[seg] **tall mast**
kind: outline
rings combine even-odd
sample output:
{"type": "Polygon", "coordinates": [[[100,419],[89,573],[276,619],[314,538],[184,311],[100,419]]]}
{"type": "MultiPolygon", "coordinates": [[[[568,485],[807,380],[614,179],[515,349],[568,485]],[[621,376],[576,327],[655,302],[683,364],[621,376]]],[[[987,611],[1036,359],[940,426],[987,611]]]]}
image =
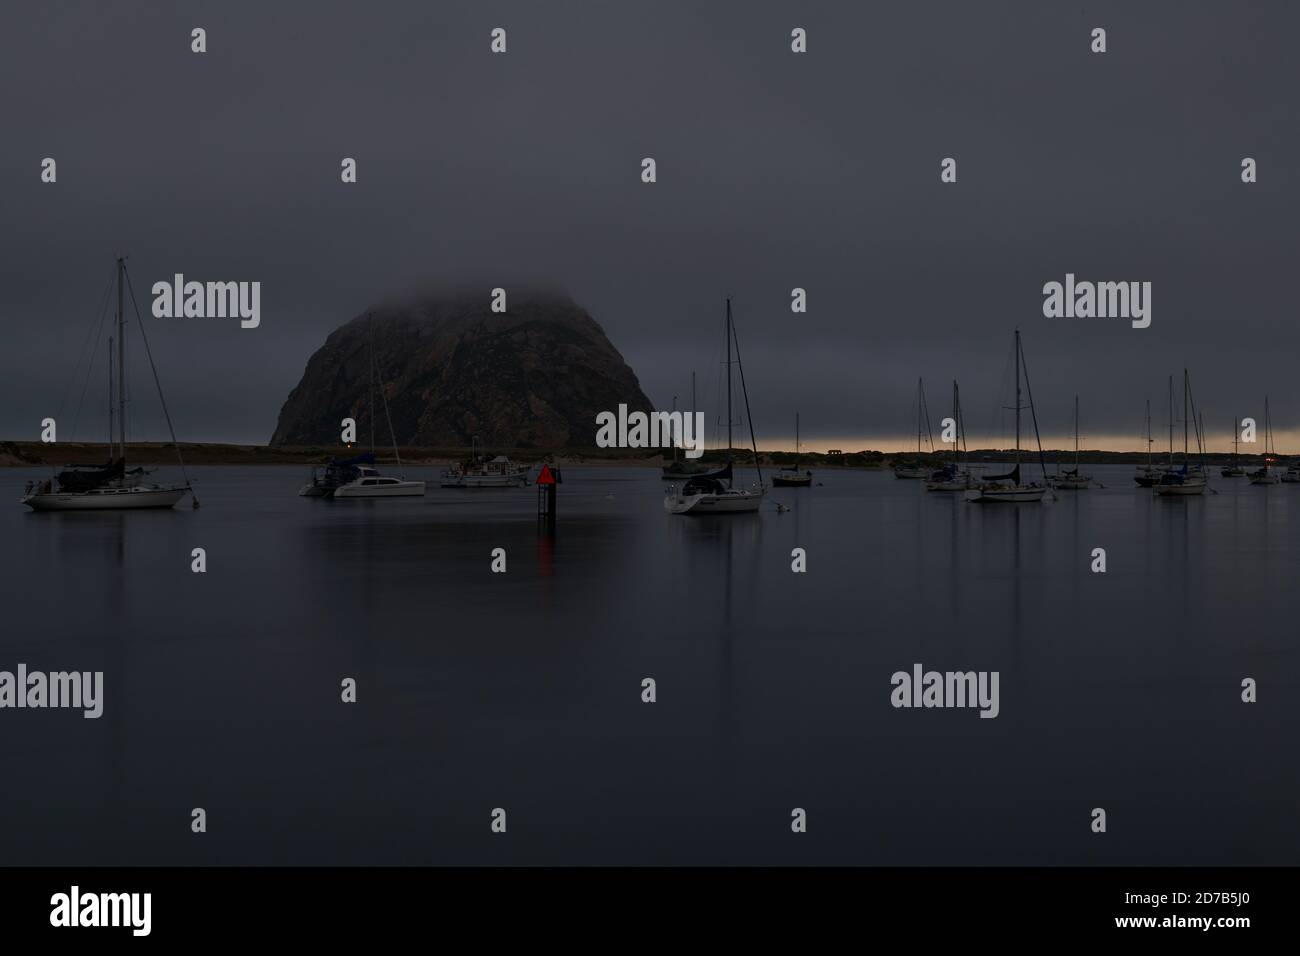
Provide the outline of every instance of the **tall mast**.
{"type": "Polygon", "coordinates": [[[731,461],[732,438],[731,379],[731,300],[729,296],[726,300],[726,319],[725,323],[726,345],[726,371],[727,405],[728,462],[731,461]]]}
{"type": "Polygon", "coordinates": [[[1236,421],[1234,418],[1234,423],[1232,431],[1233,437],[1233,444],[1234,450],[1232,462],[1235,467],[1237,463],[1238,453],[1238,434],[1236,421]]]}
{"type": "Polygon", "coordinates": [[[118,267],[117,278],[118,306],[117,316],[118,380],[118,421],[119,445],[122,461],[125,465],[126,453],[125,381],[124,332],[124,258],[119,256],[117,260],[118,267]]]}
{"type": "Polygon", "coordinates": [[[1015,430],[1016,448],[1015,463],[1018,471],[1020,461],[1020,423],[1021,401],[1020,370],[1020,334],[1017,328],[1014,336],[1015,357],[1015,430]]]}
{"type": "Polygon", "coordinates": [[[1147,468],[1149,472],[1152,465],[1152,449],[1153,441],[1151,431],[1150,400],[1146,400],[1146,417],[1148,429],[1148,461],[1147,468]]]}
{"type": "Polygon", "coordinates": [[[922,452],[922,446],[921,442],[922,436],[923,380],[918,377],[918,405],[917,428],[917,443],[918,459],[922,452]]]}
{"type": "Polygon", "coordinates": [[[369,355],[370,363],[369,386],[368,392],[371,456],[375,454],[375,427],[373,395],[374,391],[374,365],[373,342],[373,321],[372,314],[367,314],[368,325],[369,355]]]}
{"type": "Polygon", "coordinates": [[[1269,399],[1266,394],[1265,403],[1265,468],[1268,468],[1268,460],[1271,453],[1270,447],[1271,443],[1271,420],[1269,399]]]}
{"type": "Polygon", "coordinates": [[[1078,472],[1079,462],[1079,400],[1076,394],[1075,402],[1075,471],[1078,472]]]}
{"type": "MultiPolygon", "coordinates": [[[[678,456],[679,442],[676,440],[673,441],[673,460],[675,464],[678,460],[678,456]]],[[[673,412],[676,413],[677,409],[677,396],[673,395],[673,412]]]]}
{"type": "Polygon", "coordinates": [[[799,413],[796,411],[796,457],[795,468],[798,468],[800,452],[799,413]]]}
{"type": "Polygon", "coordinates": [[[114,413],[114,377],[113,373],[114,357],[114,339],[111,335],[108,341],[108,411],[109,459],[110,465],[115,458],[114,413]]]}
{"type": "Polygon", "coordinates": [[[957,383],[954,379],[954,396],[955,416],[959,439],[961,446],[961,453],[965,455],[967,451],[966,444],[966,438],[964,428],[964,422],[960,407],[959,391],[957,383]]]}
{"type": "MultiPolygon", "coordinates": [[[[953,414],[954,428],[960,431],[959,424],[959,404],[958,385],[956,379],[953,382],[953,414]]],[[[960,434],[954,436],[953,451],[953,458],[954,472],[956,471],[958,463],[958,441],[960,434]]]]}
{"type": "Polygon", "coordinates": [[[1186,367],[1184,370],[1184,464],[1187,465],[1188,445],[1188,375],[1186,367]]]}
{"type": "Polygon", "coordinates": [[[1169,463],[1172,470],[1173,462],[1173,403],[1172,374],[1170,374],[1168,384],[1169,418],[1169,422],[1168,426],[1169,432],[1169,463]]]}

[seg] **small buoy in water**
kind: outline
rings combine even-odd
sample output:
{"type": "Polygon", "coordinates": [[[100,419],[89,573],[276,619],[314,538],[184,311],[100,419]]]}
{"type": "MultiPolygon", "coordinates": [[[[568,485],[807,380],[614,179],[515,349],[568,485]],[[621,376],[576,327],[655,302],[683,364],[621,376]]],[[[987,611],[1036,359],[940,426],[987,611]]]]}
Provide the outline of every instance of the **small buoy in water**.
{"type": "Polygon", "coordinates": [[[776,505],[777,513],[784,513],[789,510],[784,504],[778,502],[776,505]]]}

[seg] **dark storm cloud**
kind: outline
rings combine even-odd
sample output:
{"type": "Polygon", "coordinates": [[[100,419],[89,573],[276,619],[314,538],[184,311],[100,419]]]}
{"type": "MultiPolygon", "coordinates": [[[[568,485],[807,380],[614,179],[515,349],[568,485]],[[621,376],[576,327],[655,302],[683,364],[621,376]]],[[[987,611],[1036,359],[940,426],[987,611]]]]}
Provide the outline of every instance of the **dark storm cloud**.
{"type": "MultiPolygon", "coordinates": [[[[0,436],[30,437],[70,387],[74,361],[118,250],[128,250],[138,296],[177,271],[196,279],[262,281],[263,325],[196,319],[154,323],[154,345],[184,438],[264,441],[308,357],[330,331],[375,301],[422,282],[485,275],[560,283],[602,323],[657,403],[686,398],[694,368],[703,388],[717,377],[722,296],[733,294],[759,437],[788,435],[797,408],[811,443],[854,436],[876,446],[911,429],[916,376],[926,376],[937,420],[954,377],[961,379],[972,437],[997,437],[1012,327],[1022,326],[1043,427],[1063,434],[1077,391],[1089,435],[1137,436],[1148,394],[1161,410],[1167,373],[1188,364],[1216,435],[1234,414],[1261,414],[1265,389],[1283,427],[1300,414],[1293,394],[1297,120],[1300,69],[1289,47],[1300,19],[1290,4],[1203,3],[420,3],[35,4],[6,10],[0,37],[2,258],[0,262],[0,436]],[[1119,320],[1044,320],[1040,287],[1069,271],[1087,279],[1152,281],[1154,324],[1142,332],[1119,320]],[[939,184],[939,159],[957,157],[959,183],[939,184]],[[357,157],[360,183],[339,183],[341,157],[357,157]],[[1241,157],[1259,160],[1260,183],[1239,182],[1241,157]],[[489,30],[508,29],[509,53],[489,54],[489,30]],[[809,30],[809,54],[789,52],[791,27],[809,30]],[[1091,27],[1108,29],[1109,53],[1088,52],[1091,27]],[[792,287],[808,289],[809,314],[789,313],[792,287]],[[42,157],[58,159],[59,183],[38,182],[42,157]],[[191,27],[207,28],[209,53],[189,52],[191,27]],[[641,157],[657,159],[659,183],[639,182],[641,157]]],[[[151,402],[139,401],[138,437],[160,434],[151,402]]]]}

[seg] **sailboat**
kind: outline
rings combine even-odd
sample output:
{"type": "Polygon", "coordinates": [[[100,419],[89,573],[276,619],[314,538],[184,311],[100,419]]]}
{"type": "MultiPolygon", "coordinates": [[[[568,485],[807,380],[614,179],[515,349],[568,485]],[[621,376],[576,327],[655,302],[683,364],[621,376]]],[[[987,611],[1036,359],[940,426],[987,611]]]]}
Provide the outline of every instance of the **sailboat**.
{"type": "Polygon", "coordinates": [[[1135,482],[1142,487],[1153,487],[1167,470],[1166,466],[1154,464],[1153,459],[1153,441],[1151,429],[1150,399],[1146,401],[1147,447],[1147,464],[1143,467],[1139,467],[1134,477],[1135,482]]]}
{"type": "MultiPolygon", "coordinates": [[[[1188,419],[1189,405],[1191,414],[1195,416],[1195,407],[1191,395],[1189,372],[1184,368],[1184,442],[1183,465],[1175,471],[1172,444],[1173,420],[1172,375],[1169,380],[1170,402],[1170,449],[1169,470],[1162,476],[1154,487],[1155,494],[1159,496],[1182,496],[1203,494],[1207,486],[1207,482],[1203,465],[1193,467],[1190,463],[1188,440],[1188,423],[1196,419],[1188,419]]],[[[1198,449],[1203,453],[1201,432],[1198,424],[1197,431],[1198,449]]]]}
{"type": "Polygon", "coordinates": [[[678,491],[671,487],[664,500],[664,509],[672,514],[695,515],[751,513],[759,510],[765,493],[745,384],[738,342],[735,333],[730,297],[726,301],[725,324],[726,348],[727,432],[728,476],[725,480],[706,476],[699,476],[688,479],[678,491]],[[747,490],[734,488],[730,477],[732,442],[731,373],[733,340],[735,340],[735,365],[739,368],[756,467],[759,473],[758,486],[747,490]]]}
{"type": "Polygon", "coordinates": [[[917,444],[917,459],[910,461],[902,461],[895,465],[894,470],[895,477],[901,479],[926,479],[930,477],[934,469],[920,458],[923,438],[929,443],[929,452],[933,454],[933,437],[929,419],[922,379],[918,379],[917,444]]]}
{"type": "Polygon", "coordinates": [[[1079,473],[1079,405],[1078,396],[1075,395],[1075,453],[1074,468],[1063,472],[1059,471],[1059,457],[1057,461],[1058,473],[1048,480],[1052,487],[1059,490],[1084,490],[1090,487],[1091,476],[1079,473]]]}
{"type": "MultiPolygon", "coordinates": [[[[369,455],[352,459],[347,463],[343,481],[335,486],[329,496],[336,499],[423,496],[426,489],[425,482],[383,475],[375,466],[375,426],[373,397],[375,388],[375,371],[373,329],[373,317],[367,314],[370,364],[370,373],[368,394],[371,448],[369,455]]],[[[386,398],[386,392],[381,386],[380,391],[389,428],[396,462],[400,468],[400,458],[386,398]]],[[[303,489],[299,494],[311,494],[307,489],[303,489]]]]}
{"type": "Polygon", "coordinates": [[[961,466],[960,455],[966,452],[964,424],[960,406],[958,383],[954,380],[953,385],[953,420],[956,431],[953,444],[952,459],[937,471],[933,471],[926,480],[926,491],[942,492],[951,491],[965,491],[974,487],[974,480],[968,469],[961,466]]]}
{"type": "Polygon", "coordinates": [[[1271,426],[1271,419],[1268,396],[1266,396],[1264,422],[1265,439],[1264,460],[1261,469],[1251,474],[1250,479],[1251,484],[1262,485],[1278,484],[1282,478],[1272,470],[1271,463],[1276,459],[1276,452],[1273,444],[1271,426]]]}
{"type": "Polygon", "coordinates": [[[1223,477],[1244,477],[1246,474],[1245,468],[1239,463],[1238,450],[1239,436],[1237,422],[1234,420],[1233,433],[1233,454],[1231,463],[1220,470],[1223,477]]]}
{"type": "MultiPolygon", "coordinates": [[[[185,480],[183,484],[160,484],[144,481],[147,472],[140,468],[127,470],[124,288],[129,284],[124,257],[118,257],[116,273],[117,300],[116,323],[116,360],[112,355],[114,339],[110,338],[109,391],[109,461],[103,466],[84,468],[70,466],[47,481],[28,482],[20,502],[37,511],[111,510],[170,508],[177,504],[191,489],[149,348],[145,331],[132,289],[131,294],[137,321],[159,392],[159,398],[185,480]],[[115,363],[117,389],[115,411],[112,391],[115,363]],[[113,434],[114,423],[117,428],[116,439],[113,434]]],[[[198,508],[197,498],[192,498],[193,507],[198,508]]]]}
{"type": "MultiPolygon", "coordinates": [[[[730,462],[722,468],[710,472],[709,467],[701,462],[680,457],[680,447],[674,442],[672,463],[661,467],[661,476],[663,480],[675,480],[697,476],[714,478],[719,480],[730,479],[732,475],[730,462]]],[[[693,414],[698,407],[696,399],[696,374],[692,371],[692,406],[689,414],[693,414]]],[[[673,410],[676,411],[676,399],[674,395],[673,410]]]]}
{"type": "MultiPolygon", "coordinates": [[[[1047,491],[1045,463],[1042,458],[1041,439],[1038,439],[1040,465],[1045,483],[1032,482],[1022,485],[1020,472],[1021,454],[1020,442],[1021,422],[1021,371],[1024,361],[1020,332],[1017,328],[1014,337],[1015,390],[1015,465],[1012,471],[1004,475],[992,476],[977,487],[966,492],[966,501],[978,503],[1024,503],[1041,501],[1047,491]]],[[[1033,409],[1032,390],[1029,386],[1027,366],[1025,372],[1025,383],[1029,393],[1029,406],[1034,423],[1036,439],[1038,435],[1036,415],[1033,409]]]]}
{"type": "Polygon", "coordinates": [[[772,481],[774,486],[789,487],[810,487],[812,480],[812,474],[810,470],[799,471],[800,442],[799,437],[799,416],[796,412],[796,459],[792,468],[782,468],[774,475],[772,481]]]}
{"type": "Polygon", "coordinates": [[[530,466],[514,462],[505,455],[497,455],[490,459],[479,451],[479,437],[473,436],[471,446],[471,456],[468,460],[454,464],[443,471],[441,478],[441,487],[471,489],[524,487],[528,485],[531,472],[530,466]]]}

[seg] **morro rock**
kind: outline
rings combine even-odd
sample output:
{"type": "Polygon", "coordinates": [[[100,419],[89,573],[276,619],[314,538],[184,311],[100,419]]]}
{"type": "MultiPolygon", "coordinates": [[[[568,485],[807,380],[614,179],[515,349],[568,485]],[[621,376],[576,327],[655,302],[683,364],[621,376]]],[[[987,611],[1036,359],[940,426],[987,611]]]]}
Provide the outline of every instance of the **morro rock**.
{"type": "Polygon", "coordinates": [[[373,352],[375,446],[390,444],[384,397],[398,445],[422,447],[467,447],[476,436],[488,447],[594,447],[597,414],[625,403],[632,409],[648,411],[653,407],[632,371],[592,317],[562,292],[510,288],[506,313],[493,313],[488,287],[424,293],[401,305],[379,305],[335,330],[309,360],[304,375],[283,405],[271,443],[275,446],[338,445],[342,418],[355,418],[359,445],[369,445],[371,421],[369,390],[373,352]]]}

